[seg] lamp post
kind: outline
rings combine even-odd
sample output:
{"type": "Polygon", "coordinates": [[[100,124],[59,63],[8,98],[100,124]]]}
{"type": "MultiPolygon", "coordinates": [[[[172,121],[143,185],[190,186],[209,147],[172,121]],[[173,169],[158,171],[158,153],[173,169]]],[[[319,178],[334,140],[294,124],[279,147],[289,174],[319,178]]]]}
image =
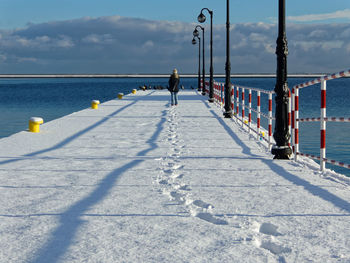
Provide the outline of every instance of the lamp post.
{"type": "Polygon", "coordinates": [[[224,110],[225,108],[224,117],[227,118],[232,118],[231,99],[231,89],[230,76],[231,72],[230,53],[230,30],[229,9],[229,0],[227,0],[227,7],[226,28],[226,55],[225,76],[225,101],[224,110]]]}
{"type": "Polygon", "coordinates": [[[194,32],[193,30],[193,36],[199,36],[199,32],[198,32],[197,28],[200,28],[202,31],[202,40],[203,38],[202,47],[203,47],[202,52],[202,63],[203,61],[202,76],[203,84],[202,93],[203,97],[206,93],[205,92],[205,47],[204,42],[205,44],[204,37],[204,27],[203,27],[199,25],[198,24],[195,28],[194,32]]]}
{"type": "Polygon", "coordinates": [[[287,145],[290,137],[288,126],[288,98],[289,90],[287,80],[287,57],[288,53],[287,40],[285,28],[286,23],[285,20],[285,0],[279,0],[279,19],[277,45],[276,49],[277,61],[276,84],[275,88],[276,98],[275,96],[276,106],[275,117],[276,119],[274,132],[273,136],[277,144],[273,146],[271,152],[274,156],[274,159],[288,159],[292,152],[291,148],[287,145]]]}
{"type": "Polygon", "coordinates": [[[199,42],[198,49],[198,89],[196,90],[200,91],[201,90],[200,79],[200,59],[201,55],[200,54],[201,38],[198,36],[194,36],[192,40],[192,44],[194,45],[196,44],[196,40],[195,37],[198,38],[199,42]]]}
{"type": "Polygon", "coordinates": [[[209,102],[214,102],[214,91],[213,87],[214,83],[213,76],[213,11],[208,9],[209,8],[203,8],[200,13],[200,14],[197,19],[198,19],[198,22],[203,23],[205,22],[206,18],[204,14],[203,13],[204,10],[207,10],[210,15],[210,78],[209,97],[209,102]]]}

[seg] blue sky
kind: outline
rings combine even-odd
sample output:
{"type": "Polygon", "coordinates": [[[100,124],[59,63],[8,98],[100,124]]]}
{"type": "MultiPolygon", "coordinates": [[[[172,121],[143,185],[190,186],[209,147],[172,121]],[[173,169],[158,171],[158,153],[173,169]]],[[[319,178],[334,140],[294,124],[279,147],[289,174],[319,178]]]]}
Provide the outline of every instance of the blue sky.
{"type": "MultiPolygon", "coordinates": [[[[193,30],[201,8],[206,7],[214,11],[214,73],[225,73],[225,42],[226,0],[210,0],[86,0],[0,0],[0,73],[12,73],[16,74],[35,73],[167,73],[176,67],[183,73],[195,73],[197,69],[197,55],[198,47],[191,44],[193,30]]],[[[287,10],[288,66],[289,73],[330,73],[350,68],[350,0],[287,0],[287,10]]],[[[276,71],[276,57],[275,53],[277,33],[277,18],[278,0],[252,0],[248,1],[230,0],[231,24],[231,53],[232,73],[272,73],[276,71]]],[[[209,23],[202,24],[206,29],[206,62],[209,66],[209,23]]]]}
{"type": "MultiPolygon", "coordinates": [[[[40,23],[55,20],[65,20],[79,18],[87,16],[94,17],[118,15],[127,17],[142,18],[154,20],[161,20],[191,22],[195,21],[197,15],[202,7],[206,7],[215,11],[215,23],[225,24],[226,0],[179,0],[175,1],[163,0],[54,0],[0,0],[0,28],[10,28],[21,27],[29,23],[40,23]]],[[[343,22],[350,22],[350,0],[286,0],[287,15],[294,18],[305,16],[303,21],[296,21],[304,23],[317,22],[321,21],[326,23],[343,22]]],[[[247,1],[237,0],[230,0],[231,18],[232,23],[253,22],[273,22],[277,15],[277,0],[251,0],[247,1]]]]}

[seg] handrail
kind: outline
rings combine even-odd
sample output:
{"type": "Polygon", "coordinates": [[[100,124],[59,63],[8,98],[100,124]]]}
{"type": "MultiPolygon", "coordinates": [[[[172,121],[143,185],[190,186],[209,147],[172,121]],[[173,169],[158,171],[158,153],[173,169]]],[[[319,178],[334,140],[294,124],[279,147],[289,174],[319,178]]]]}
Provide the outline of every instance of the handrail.
{"type": "Polygon", "coordinates": [[[328,75],[306,82],[299,84],[294,86],[292,92],[292,117],[293,121],[292,130],[292,139],[293,149],[295,161],[297,161],[299,155],[309,157],[320,161],[320,170],[323,171],[325,170],[325,164],[328,163],[342,167],[350,169],[350,165],[334,160],[330,160],[326,158],[326,122],[332,121],[333,122],[350,122],[350,118],[340,117],[326,117],[326,82],[329,80],[338,79],[343,77],[350,76],[350,70],[346,70],[341,72],[328,75]],[[299,118],[299,90],[320,83],[321,83],[321,106],[320,113],[321,117],[305,118],[299,118]],[[314,122],[316,121],[320,121],[320,156],[318,156],[302,153],[299,150],[299,122],[314,122]]]}
{"type": "Polygon", "coordinates": [[[326,75],[324,76],[313,80],[296,85],[292,88],[300,89],[303,88],[317,84],[321,83],[321,82],[345,77],[350,76],[350,68],[349,70],[341,71],[342,72],[326,75]]]}
{"type": "Polygon", "coordinates": [[[258,91],[262,93],[269,94],[275,94],[275,91],[269,91],[262,89],[249,87],[238,85],[233,85],[236,87],[243,88],[249,90],[255,91],[258,92],[258,91]]]}
{"type": "MultiPolygon", "coordinates": [[[[288,117],[288,122],[289,130],[292,135],[291,138],[291,142],[293,150],[295,162],[297,161],[299,155],[308,157],[315,159],[320,160],[320,170],[325,171],[325,163],[328,163],[350,169],[350,164],[346,164],[335,160],[326,159],[326,122],[350,122],[350,118],[340,117],[326,117],[326,81],[350,76],[350,69],[338,73],[326,75],[322,77],[296,85],[292,88],[292,94],[289,94],[288,117]],[[310,122],[313,121],[321,121],[321,135],[320,156],[311,155],[299,152],[299,122],[310,122]],[[321,83],[321,117],[305,118],[299,118],[299,89],[314,85],[320,83],[321,83]]],[[[242,123],[242,126],[247,126],[249,133],[252,131],[257,134],[258,139],[263,139],[269,144],[269,148],[271,148],[272,140],[272,121],[276,119],[272,117],[272,95],[276,93],[273,91],[268,91],[256,88],[247,87],[236,85],[232,85],[231,98],[231,108],[233,112],[233,116],[242,123]],[[261,113],[260,98],[261,93],[268,94],[269,98],[269,113],[268,115],[261,113]],[[261,116],[268,119],[268,139],[261,137],[260,126],[260,120],[261,116]],[[251,107],[251,92],[253,91],[257,92],[257,108],[256,110],[251,107]],[[253,110],[257,115],[257,120],[256,124],[257,130],[252,129],[251,124],[251,113],[253,110]],[[249,90],[249,106],[245,106],[245,101],[244,94],[245,90],[249,90]],[[245,115],[245,109],[248,109],[249,113],[247,122],[245,115]],[[241,104],[241,118],[239,118],[239,107],[241,104]],[[240,97],[239,90],[241,90],[241,94],[242,101],[239,100],[240,97]]],[[[222,108],[224,104],[224,83],[215,82],[214,89],[214,100],[222,108]]],[[[208,85],[207,81],[204,86],[204,89],[207,89],[208,85]]]]}
{"type": "MultiPolygon", "coordinates": [[[[233,115],[237,120],[241,122],[242,127],[247,127],[249,135],[252,132],[256,134],[256,140],[264,139],[268,144],[270,150],[272,146],[272,121],[276,120],[272,115],[272,96],[275,92],[261,89],[242,86],[232,84],[231,97],[232,99],[231,104],[231,108],[233,112],[233,115]],[[261,113],[261,93],[268,95],[268,114],[261,113]],[[263,131],[261,133],[261,117],[265,117],[268,121],[268,126],[267,130],[268,132],[267,139],[263,131]],[[255,109],[252,108],[252,93],[253,91],[257,93],[257,108],[255,109]],[[252,119],[251,115],[252,111],[257,114],[256,129],[252,128],[252,119]],[[248,105],[246,105],[245,98],[245,92],[247,89],[249,93],[248,98],[248,105]],[[246,116],[245,108],[248,110],[248,119],[246,116]]],[[[222,108],[224,104],[224,83],[214,82],[214,101],[222,108]]],[[[209,84],[207,81],[205,84],[205,90],[207,90],[209,84]]]]}

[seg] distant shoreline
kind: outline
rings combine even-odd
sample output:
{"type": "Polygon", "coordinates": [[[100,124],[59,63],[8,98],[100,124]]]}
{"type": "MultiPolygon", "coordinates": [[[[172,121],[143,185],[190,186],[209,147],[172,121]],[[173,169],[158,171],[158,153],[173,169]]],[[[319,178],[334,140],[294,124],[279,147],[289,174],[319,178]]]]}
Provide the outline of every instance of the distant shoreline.
{"type": "MultiPolygon", "coordinates": [[[[17,78],[168,78],[170,74],[0,74],[0,79],[8,78],[12,78],[16,79],[17,78]]],[[[274,74],[231,74],[231,78],[274,78],[277,76],[274,74]]],[[[309,74],[288,74],[288,78],[314,78],[321,77],[327,75],[327,73],[321,74],[323,73],[311,73],[309,74]]],[[[180,77],[185,78],[196,78],[199,76],[196,74],[180,74],[180,77]]],[[[225,74],[215,74],[213,78],[225,78],[225,74]]],[[[209,78],[209,74],[207,74],[205,78],[209,78]]]]}

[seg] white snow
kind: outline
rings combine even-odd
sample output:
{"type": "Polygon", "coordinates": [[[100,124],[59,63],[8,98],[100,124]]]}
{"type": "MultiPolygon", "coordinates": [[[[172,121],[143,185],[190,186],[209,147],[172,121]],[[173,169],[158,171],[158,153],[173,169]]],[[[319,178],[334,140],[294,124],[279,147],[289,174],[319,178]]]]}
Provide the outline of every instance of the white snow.
{"type": "Polygon", "coordinates": [[[232,120],[223,118],[221,109],[193,91],[180,91],[178,107],[169,106],[170,94],[166,91],[140,91],[135,95],[127,95],[121,100],[113,100],[101,104],[98,110],[87,109],[41,125],[41,133],[20,132],[0,141],[0,262],[227,262],[350,262],[350,208],[349,179],[331,171],[321,174],[312,160],[304,159],[297,163],[291,160],[273,160],[264,142],[255,140],[232,120]]]}

